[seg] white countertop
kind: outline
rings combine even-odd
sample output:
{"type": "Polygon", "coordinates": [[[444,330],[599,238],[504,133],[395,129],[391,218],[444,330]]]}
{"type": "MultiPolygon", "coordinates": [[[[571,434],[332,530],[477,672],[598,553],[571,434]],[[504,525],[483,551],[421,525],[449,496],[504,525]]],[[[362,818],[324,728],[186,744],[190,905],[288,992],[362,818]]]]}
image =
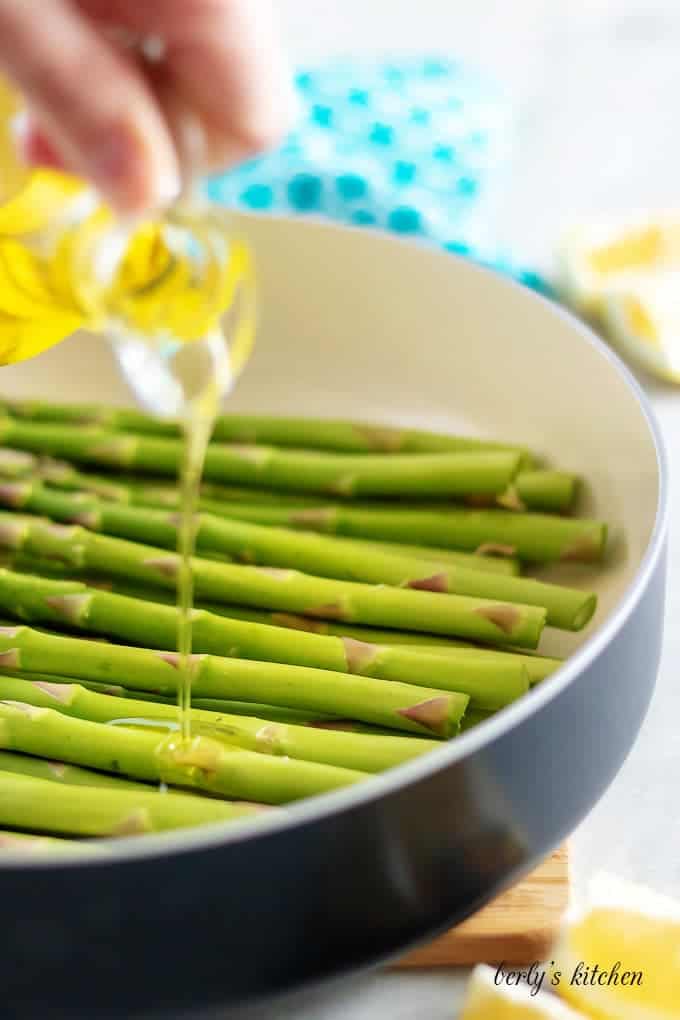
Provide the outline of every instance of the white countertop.
{"type": "MultiPolygon", "coordinates": [[[[680,175],[680,140],[676,128],[680,106],[680,9],[673,0],[521,0],[418,0],[278,0],[284,27],[295,60],[313,61],[333,54],[443,51],[481,63],[509,84],[522,109],[521,164],[517,167],[498,226],[499,236],[528,263],[548,267],[554,241],[562,224],[581,216],[675,203],[680,175]]],[[[618,778],[573,838],[575,882],[599,866],[611,869],[680,896],[680,813],[674,805],[680,768],[678,661],[680,656],[680,545],[672,532],[665,646],[656,695],[638,742],[618,778]]],[[[310,1020],[453,1020],[467,973],[375,974],[320,993],[287,1008],[258,1013],[258,1020],[284,1016],[310,1020]]],[[[680,488],[680,392],[646,383],[665,436],[670,460],[672,500],[680,488]]]]}

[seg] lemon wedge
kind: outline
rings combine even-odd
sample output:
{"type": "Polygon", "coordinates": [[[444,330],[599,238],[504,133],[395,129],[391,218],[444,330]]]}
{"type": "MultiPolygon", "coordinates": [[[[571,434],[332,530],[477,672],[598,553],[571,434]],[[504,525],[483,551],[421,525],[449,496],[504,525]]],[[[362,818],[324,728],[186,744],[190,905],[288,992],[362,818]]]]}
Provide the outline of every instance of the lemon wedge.
{"type": "Polygon", "coordinates": [[[639,217],[616,223],[583,225],[573,228],[563,239],[558,256],[558,285],[568,303],[578,312],[588,318],[598,319],[602,311],[606,294],[632,286],[642,278],[672,269],[680,270],[680,210],[657,217],[639,217]]]}
{"type": "Polygon", "coordinates": [[[583,1020],[583,1014],[576,1012],[553,996],[540,992],[533,996],[526,985],[513,986],[497,985],[494,979],[495,973],[490,967],[479,965],[473,972],[468,985],[466,1000],[458,1020],[583,1020]]]}
{"type": "Polygon", "coordinates": [[[585,906],[568,916],[562,935],[553,953],[556,968],[562,973],[557,990],[563,998],[586,1014],[607,1020],[678,1020],[680,1016],[680,904],[649,890],[603,874],[592,882],[585,906]]]}
{"type": "Polygon", "coordinates": [[[643,277],[605,295],[601,317],[603,331],[619,350],[650,373],[673,382],[680,382],[680,269],[643,277]]]}

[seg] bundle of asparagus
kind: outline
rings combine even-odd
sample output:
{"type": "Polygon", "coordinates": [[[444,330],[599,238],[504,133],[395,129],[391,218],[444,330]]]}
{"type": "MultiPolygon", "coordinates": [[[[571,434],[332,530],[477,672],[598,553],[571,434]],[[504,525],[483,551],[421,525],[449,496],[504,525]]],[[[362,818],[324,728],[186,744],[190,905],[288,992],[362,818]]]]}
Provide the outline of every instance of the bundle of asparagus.
{"type": "Polygon", "coordinates": [[[579,483],[573,474],[545,467],[528,449],[514,444],[342,421],[234,415],[220,418],[209,451],[196,526],[198,554],[192,561],[196,598],[193,620],[191,744],[179,740],[175,698],[178,682],[176,586],[179,494],[175,483],[156,477],[176,475],[181,455],[179,426],[129,410],[3,401],[0,422],[0,607],[8,619],[0,632],[0,849],[59,854],[85,837],[128,835],[214,821],[250,821],[297,799],[342,788],[417,757],[515,701],[557,669],[561,662],[535,653],[544,626],[580,631],[596,612],[595,594],[526,576],[525,564],[601,560],[607,539],[604,522],[569,516],[579,483]]]}

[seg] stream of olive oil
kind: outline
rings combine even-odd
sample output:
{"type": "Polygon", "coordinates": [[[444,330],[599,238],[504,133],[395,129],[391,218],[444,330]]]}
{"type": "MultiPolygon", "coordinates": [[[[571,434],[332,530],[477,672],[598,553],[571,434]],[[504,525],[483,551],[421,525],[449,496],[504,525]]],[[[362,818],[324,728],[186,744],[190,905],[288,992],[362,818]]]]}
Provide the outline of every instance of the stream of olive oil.
{"type": "MultiPolygon", "coordinates": [[[[177,597],[178,617],[177,630],[178,678],[179,747],[186,750],[191,738],[191,691],[195,662],[192,656],[192,622],[194,598],[194,584],[192,564],[196,544],[198,500],[206,453],[221,400],[229,391],[233,383],[234,344],[238,344],[239,330],[232,336],[228,336],[227,325],[223,325],[206,338],[179,346],[172,360],[172,373],[179,385],[182,397],[183,455],[179,473],[180,505],[177,530],[179,563],[177,577],[177,597]]],[[[160,754],[166,756],[173,751],[167,741],[160,754]]],[[[177,739],[170,736],[169,743],[177,743],[177,739]]]]}

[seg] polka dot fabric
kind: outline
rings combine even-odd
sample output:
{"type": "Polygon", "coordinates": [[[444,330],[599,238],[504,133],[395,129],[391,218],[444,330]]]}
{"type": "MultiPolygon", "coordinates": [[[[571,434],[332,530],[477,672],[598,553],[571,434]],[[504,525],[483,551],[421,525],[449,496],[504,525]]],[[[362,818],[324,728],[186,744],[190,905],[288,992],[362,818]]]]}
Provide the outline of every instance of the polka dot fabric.
{"type": "Polygon", "coordinates": [[[512,275],[535,289],[546,290],[544,282],[495,251],[488,251],[479,241],[485,186],[507,162],[511,132],[510,110],[496,91],[482,76],[452,61],[432,57],[375,65],[344,62],[298,73],[295,79],[303,110],[297,128],[277,151],[206,181],[207,196],[225,205],[260,212],[323,216],[354,225],[377,228],[438,245],[512,275]]]}

